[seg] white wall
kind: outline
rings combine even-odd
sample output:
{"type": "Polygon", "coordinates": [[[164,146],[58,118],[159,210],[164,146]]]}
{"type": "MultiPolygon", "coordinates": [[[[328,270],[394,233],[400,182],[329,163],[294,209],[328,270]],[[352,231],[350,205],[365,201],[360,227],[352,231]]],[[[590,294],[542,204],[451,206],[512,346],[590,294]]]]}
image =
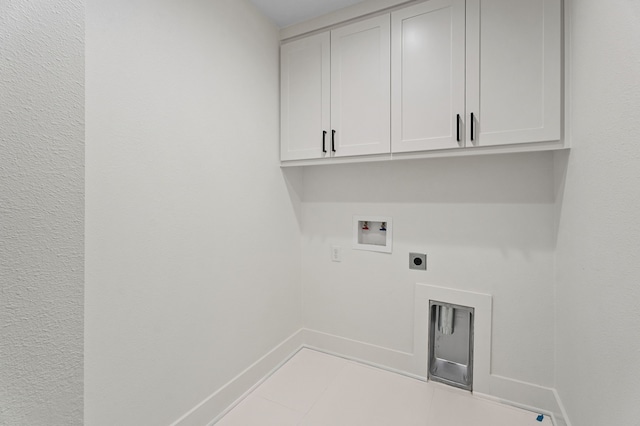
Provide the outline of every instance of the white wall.
{"type": "Polygon", "coordinates": [[[632,0],[572,0],[571,5],[571,67],[573,140],[570,157],[557,157],[559,225],[557,252],[557,347],[557,388],[574,426],[637,425],[640,421],[640,273],[640,144],[640,3],[632,0]]]}
{"type": "Polygon", "coordinates": [[[494,302],[492,353],[492,373],[544,386],[554,386],[554,307],[553,296],[554,226],[553,158],[551,153],[529,153],[523,154],[309,167],[304,170],[303,235],[303,278],[304,324],[307,328],[404,352],[413,352],[413,322],[414,284],[422,283],[491,294],[494,302]],[[394,237],[392,254],[352,250],[352,215],[385,215],[393,217],[394,237]],[[408,252],[428,253],[428,268],[427,272],[408,270],[408,252]],[[343,262],[330,262],[330,245],[343,247],[343,262]]]}
{"type": "Polygon", "coordinates": [[[82,355],[83,333],[84,105],[84,4],[82,0],[58,1],[25,1],[3,0],[0,6],[0,425],[82,425],[83,362],[82,355]]]}
{"type": "Polygon", "coordinates": [[[278,30],[246,1],[91,0],[87,8],[86,286],[85,407],[87,425],[170,424],[301,327],[300,256],[299,201],[289,191],[278,162],[279,91],[278,30]]]}

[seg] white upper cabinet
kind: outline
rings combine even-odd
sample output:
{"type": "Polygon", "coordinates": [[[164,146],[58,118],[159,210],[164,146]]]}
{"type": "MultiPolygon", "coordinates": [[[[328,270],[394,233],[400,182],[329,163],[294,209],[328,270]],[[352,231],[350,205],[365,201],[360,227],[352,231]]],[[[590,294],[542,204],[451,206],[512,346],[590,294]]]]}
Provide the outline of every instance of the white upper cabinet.
{"type": "Polygon", "coordinates": [[[376,159],[458,155],[480,150],[484,152],[509,152],[567,148],[562,132],[563,105],[562,0],[428,0],[395,9],[389,14],[379,15],[283,44],[281,48],[281,120],[281,160],[310,160],[306,164],[315,164],[318,160],[351,157],[377,155],[376,159]]]}
{"type": "Polygon", "coordinates": [[[284,44],[281,48],[281,161],[390,153],[390,18],[388,14],[342,27],[332,31],[315,35],[284,44]]]}
{"type": "Polygon", "coordinates": [[[436,149],[464,147],[465,81],[465,0],[431,0],[392,13],[392,152],[422,151],[436,149]]]}
{"type": "Polygon", "coordinates": [[[332,148],[332,155],[336,157],[386,153],[390,152],[390,16],[384,15],[332,30],[331,36],[331,130],[335,132],[335,142],[332,148]]]}
{"type": "Polygon", "coordinates": [[[467,0],[467,97],[466,102],[467,146],[486,146],[560,140],[561,136],[561,0],[467,0]]]}
{"type": "Polygon", "coordinates": [[[329,141],[330,136],[323,133],[330,130],[330,38],[329,33],[323,33],[285,44],[281,48],[281,160],[294,160],[318,158],[328,155],[329,141]],[[323,135],[325,139],[323,150],[323,135]]]}

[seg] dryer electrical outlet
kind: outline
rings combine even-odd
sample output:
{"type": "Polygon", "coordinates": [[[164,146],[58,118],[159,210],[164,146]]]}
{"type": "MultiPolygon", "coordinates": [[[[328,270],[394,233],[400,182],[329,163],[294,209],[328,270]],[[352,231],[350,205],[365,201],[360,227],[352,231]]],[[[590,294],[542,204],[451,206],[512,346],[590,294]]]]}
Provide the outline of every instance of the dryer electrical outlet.
{"type": "Polygon", "coordinates": [[[409,268],[417,270],[427,270],[427,255],[420,253],[409,253],[409,268]]]}

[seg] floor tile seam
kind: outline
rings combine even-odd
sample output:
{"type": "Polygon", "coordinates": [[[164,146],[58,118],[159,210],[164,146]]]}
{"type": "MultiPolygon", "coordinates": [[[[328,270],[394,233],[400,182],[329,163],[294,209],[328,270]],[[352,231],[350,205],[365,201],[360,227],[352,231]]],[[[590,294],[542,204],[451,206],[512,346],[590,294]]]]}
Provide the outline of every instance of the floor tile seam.
{"type": "Polygon", "coordinates": [[[258,398],[275,404],[281,407],[289,410],[301,415],[302,415],[306,414],[304,412],[298,409],[293,408],[282,403],[278,401],[273,400],[267,397],[260,395],[252,395],[256,398],[258,398]]]}
{"type": "MultiPolygon", "coordinates": [[[[339,367],[336,372],[330,380],[321,389],[316,398],[314,398],[313,402],[309,408],[305,410],[300,409],[300,407],[293,407],[282,402],[273,397],[270,397],[269,394],[263,394],[259,392],[261,388],[257,388],[255,391],[257,396],[286,408],[290,409],[305,416],[309,413],[316,404],[322,395],[326,392],[329,387],[338,377],[348,365],[349,360],[344,360],[345,362],[341,365],[339,367]]],[[[332,356],[320,352],[324,356],[332,356]]]]}
{"type": "MultiPolygon", "coordinates": [[[[540,415],[537,412],[510,406],[496,401],[488,400],[484,398],[476,396],[472,394],[466,395],[439,388],[433,395],[434,400],[438,394],[442,398],[449,399],[451,395],[459,396],[465,399],[463,406],[467,406],[469,402],[474,402],[484,409],[486,409],[490,419],[496,420],[496,416],[498,419],[504,419],[507,412],[513,415],[523,415],[525,414],[533,416],[540,415]]],[[[545,415],[545,421],[547,419],[551,420],[551,417],[545,415]]],[[[451,405],[452,401],[446,401],[451,405]]],[[[437,408],[435,406],[433,413],[437,408]]],[[[550,426],[554,426],[552,422],[550,426]]],[[[532,419],[536,417],[531,417],[532,419]]]]}
{"type": "Polygon", "coordinates": [[[299,413],[303,414],[306,413],[298,408],[296,408],[291,406],[267,395],[259,394],[255,394],[254,396],[265,400],[276,404],[280,406],[299,413]]]}
{"type": "Polygon", "coordinates": [[[417,377],[408,374],[404,374],[402,371],[398,371],[391,369],[385,368],[384,366],[371,364],[361,361],[345,358],[345,362],[346,361],[356,366],[360,366],[373,371],[383,373],[387,373],[399,378],[406,379],[414,382],[415,384],[420,385],[424,384],[428,385],[431,381],[417,377]]]}
{"type": "Polygon", "coordinates": [[[427,408],[431,408],[431,403],[435,392],[434,388],[427,382],[392,371],[362,363],[354,362],[355,367],[362,367],[365,373],[372,377],[377,376],[379,380],[390,383],[393,383],[409,392],[413,393],[428,392],[429,404],[427,408]]]}
{"type": "Polygon", "coordinates": [[[349,365],[345,364],[339,370],[333,377],[326,385],[318,395],[315,399],[313,403],[307,411],[306,411],[298,424],[303,424],[304,420],[308,417],[309,414],[322,398],[322,396],[326,394],[327,391],[333,383],[337,380],[340,375],[349,365]]]}
{"type": "Polygon", "coordinates": [[[430,394],[429,402],[427,408],[427,417],[428,419],[430,415],[434,404],[435,394],[435,393],[434,389],[431,389],[430,394]]]}
{"type": "MultiPolygon", "coordinates": [[[[256,395],[287,408],[294,410],[299,413],[306,414],[311,408],[305,410],[300,408],[299,406],[294,407],[279,400],[278,394],[273,395],[273,392],[264,392],[264,385],[268,385],[270,380],[277,376],[282,370],[292,365],[291,361],[296,361],[295,357],[292,357],[290,361],[282,366],[268,379],[260,386],[253,391],[256,395]]],[[[315,350],[310,350],[315,353],[319,354],[323,357],[339,358],[342,362],[337,368],[332,378],[326,385],[321,388],[319,396],[320,395],[325,392],[329,385],[337,378],[340,373],[347,365],[348,360],[326,354],[315,350]]],[[[308,370],[313,368],[307,363],[299,359],[295,366],[303,370],[308,370]]],[[[316,400],[314,399],[312,406],[315,404],[316,400]]]]}
{"type": "Polygon", "coordinates": [[[303,348],[331,357],[341,359],[347,363],[368,368],[374,370],[389,373],[404,378],[412,380],[420,384],[427,384],[431,381],[424,377],[423,377],[400,370],[394,369],[381,364],[370,363],[364,360],[354,359],[345,355],[341,355],[336,353],[326,352],[320,349],[313,347],[307,347],[303,348]]]}
{"type": "MultiPolygon", "coordinates": [[[[472,393],[467,394],[457,389],[439,389],[439,393],[446,395],[447,393],[449,394],[458,395],[464,398],[468,398],[480,404],[484,404],[484,405],[515,413],[529,413],[537,416],[541,414],[539,411],[531,410],[519,407],[516,407],[496,400],[484,398],[484,397],[476,395],[472,393]]],[[[545,417],[550,417],[549,415],[545,414],[545,417]]]]}

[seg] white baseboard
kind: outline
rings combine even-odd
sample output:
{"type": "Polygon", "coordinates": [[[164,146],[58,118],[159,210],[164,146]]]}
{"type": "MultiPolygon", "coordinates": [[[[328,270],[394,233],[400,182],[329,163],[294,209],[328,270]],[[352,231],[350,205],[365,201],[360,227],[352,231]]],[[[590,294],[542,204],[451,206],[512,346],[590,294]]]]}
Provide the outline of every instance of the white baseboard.
{"type": "Polygon", "coordinates": [[[572,425],[571,421],[570,421],[563,403],[562,402],[559,394],[555,388],[553,392],[555,396],[557,403],[560,408],[560,412],[561,413],[557,414],[557,418],[561,421],[558,422],[558,426],[572,426],[572,425]]]}
{"type": "Polygon", "coordinates": [[[303,345],[303,330],[299,330],[292,335],[238,375],[213,393],[173,423],[170,426],[199,426],[212,424],[229,411],[247,395],[297,352],[303,345]]]}
{"type": "Polygon", "coordinates": [[[200,426],[214,423],[229,411],[300,349],[306,347],[423,380],[427,380],[428,314],[429,300],[438,300],[475,308],[474,332],[474,395],[551,416],[556,426],[571,426],[559,396],[555,389],[492,374],[490,370],[492,301],[490,295],[460,291],[436,286],[417,284],[415,295],[414,326],[414,341],[412,353],[404,352],[309,329],[300,329],[233,379],[205,399],[170,426],[200,426]]]}
{"type": "Polygon", "coordinates": [[[302,329],[303,334],[304,346],[305,347],[358,362],[393,371],[421,379],[426,379],[423,375],[415,374],[413,367],[414,358],[413,354],[399,351],[362,342],[309,329],[302,329]]]}
{"type": "Polygon", "coordinates": [[[555,424],[561,425],[566,415],[555,389],[492,374],[491,369],[491,339],[492,297],[489,295],[424,284],[416,284],[414,302],[414,340],[412,353],[398,351],[312,330],[304,330],[304,345],[308,347],[425,380],[427,376],[429,301],[436,300],[475,308],[474,330],[474,394],[514,406],[548,415],[558,420],[555,424]]]}
{"type": "MultiPolygon", "coordinates": [[[[353,340],[313,330],[303,329],[304,347],[316,350],[418,379],[427,381],[427,379],[421,368],[414,367],[422,362],[419,356],[412,354],[353,340]]],[[[486,381],[489,391],[480,392],[474,391],[474,395],[552,417],[555,426],[565,426],[563,420],[566,416],[561,408],[555,389],[540,386],[490,374],[486,381]]],[[[426,354],[423,362],[426,373],[426,354]]],[[[567,421],[566,426],[572,426],[567,421]]]]}

